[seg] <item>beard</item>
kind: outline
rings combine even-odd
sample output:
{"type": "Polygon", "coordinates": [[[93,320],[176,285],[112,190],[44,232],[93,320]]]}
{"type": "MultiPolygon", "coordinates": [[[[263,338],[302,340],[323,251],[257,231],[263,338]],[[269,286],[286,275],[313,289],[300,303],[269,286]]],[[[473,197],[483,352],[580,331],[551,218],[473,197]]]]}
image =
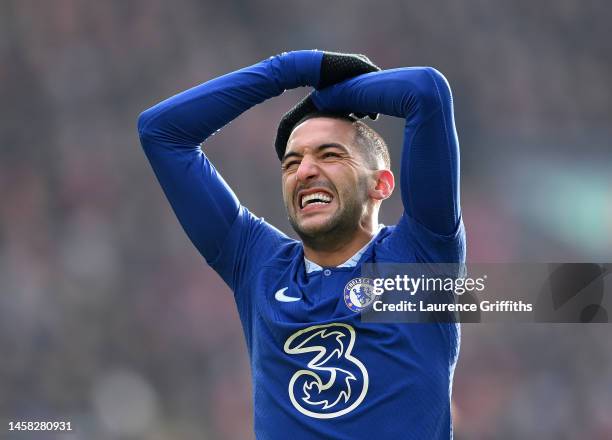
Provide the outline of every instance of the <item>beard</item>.
{"type": "Polygon", "coordinates": [[[316,250],[332,249],[341,245],[349,241],[358,229],[361,220],[367,208],[367,180],[363,179],[357,182],[357,187],[340,193],[336,191],[336,202],[339,206],[334,213],[329,216],[324,222],[313,227],[303,227],[297,219],[297,215],[293,210],[287,209],[289,222],[294,230],[306,246],[316,250]]]}

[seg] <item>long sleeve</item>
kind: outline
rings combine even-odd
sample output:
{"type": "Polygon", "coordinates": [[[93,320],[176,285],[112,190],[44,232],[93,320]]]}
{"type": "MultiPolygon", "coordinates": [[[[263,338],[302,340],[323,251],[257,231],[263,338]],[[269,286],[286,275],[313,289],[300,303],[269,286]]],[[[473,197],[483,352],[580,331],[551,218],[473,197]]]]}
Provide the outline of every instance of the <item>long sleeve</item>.
{"type": "Polygon", "coordinates": [[[436,69],[425,67],[417,67],[388,70],[362,75],[314,93],[313,98],[315,104],[320,110],[368,113],[379,113],[406,119],[401,164],[400,185],[405,214],[432,232],[439,235],[453,235],[459,227],[461,220],[459,193],[459,147],[454,121],[451,91],[445,78],[436,69]]]}
{"type": "Polygon", "coordinates": [[[267,99],[281,94],[284,90],[302,86],[318,84],[322,53],[317,51],[295,51],[272,57],[257,64],[214,79],[167,99],[142,113],[137,121],[141,143],[155,173],[171,205],[186,233],[203,256],[210,262],[218,255],[229,231],[240,211],[240,205],[238,199],[201,150],[200,144],[225,125],[253,106],[267,99]]]}

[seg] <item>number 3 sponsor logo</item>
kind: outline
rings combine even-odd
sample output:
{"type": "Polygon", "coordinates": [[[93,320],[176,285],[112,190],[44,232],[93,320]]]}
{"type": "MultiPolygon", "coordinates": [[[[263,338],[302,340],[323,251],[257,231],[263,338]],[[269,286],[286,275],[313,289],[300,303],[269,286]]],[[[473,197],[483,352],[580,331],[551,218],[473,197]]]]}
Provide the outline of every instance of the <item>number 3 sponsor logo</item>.
{"type": "Polygon", "coordinates": [[[352,355],[356,334],[352,326],[342,323],[333,323],[322,325],[316,325],[297,331],[286,340],[283,350],[290,355],[312,355],[306,367],[295,372],[291,378],[288,387],[289,397],[294,407],[304,415],[315,418],[324,419],[339,417],[352,411],[361,404],[367,394],[369,381],[367,370],[362,362],[352,355]]]}

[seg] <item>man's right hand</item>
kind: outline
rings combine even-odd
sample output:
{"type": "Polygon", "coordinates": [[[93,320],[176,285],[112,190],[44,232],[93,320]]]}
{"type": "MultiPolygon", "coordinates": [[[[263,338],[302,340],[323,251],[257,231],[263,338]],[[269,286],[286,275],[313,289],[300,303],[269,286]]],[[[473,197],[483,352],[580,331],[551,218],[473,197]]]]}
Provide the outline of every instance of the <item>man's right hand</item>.
{"type": "Polygon", "coordinates": [[[319,83],[315,88],[321,89],[335,84],[362,74],[378,71],[381,69],[377,66],[364,55],[360,54],[349,54],[330,52],[323,52],[323,57],[321,63],[320,78],[319,83]]]}

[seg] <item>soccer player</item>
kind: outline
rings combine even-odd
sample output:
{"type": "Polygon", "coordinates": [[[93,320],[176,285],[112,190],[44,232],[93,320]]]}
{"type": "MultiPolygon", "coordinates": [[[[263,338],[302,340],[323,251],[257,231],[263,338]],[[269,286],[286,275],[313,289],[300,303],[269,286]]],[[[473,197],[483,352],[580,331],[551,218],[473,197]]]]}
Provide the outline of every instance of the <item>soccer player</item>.
{"type": "Polygon", "coordinates": [[[161,102],[140,115],[138,128],[142,145],[162,187],[186,233],[208,263],[233,290],[248,347],[253,385],[255,433],[258,439],[452,439],[451,386],[459,348],[459,330],[456,324],[362,323],[360,317],[368,282],[360,277],[363,262],[460,263],[465,260],[465,240],[459,205],[459,156],[450,89],[444,77],[433,68],[421,67],[376,71],[346,68],[329,53],[317,51],[287,52],[207,82],[161,102]],[[301,240],[293,240],[244,208],[204,154],[199,144],[233,119],[256,104],[298,86],[313,86],[316,90],[281,122],[276,145],[281,162],[283,199],[291,223],[301,240]],[[377,221],[381,202],[390,196],[395,185],[386,144],[376,132],[348,113],[365,115],[378,113],[406,119],[401,165],[400,185],[404,211],[396,226],[383,226],[377,221]]]}

